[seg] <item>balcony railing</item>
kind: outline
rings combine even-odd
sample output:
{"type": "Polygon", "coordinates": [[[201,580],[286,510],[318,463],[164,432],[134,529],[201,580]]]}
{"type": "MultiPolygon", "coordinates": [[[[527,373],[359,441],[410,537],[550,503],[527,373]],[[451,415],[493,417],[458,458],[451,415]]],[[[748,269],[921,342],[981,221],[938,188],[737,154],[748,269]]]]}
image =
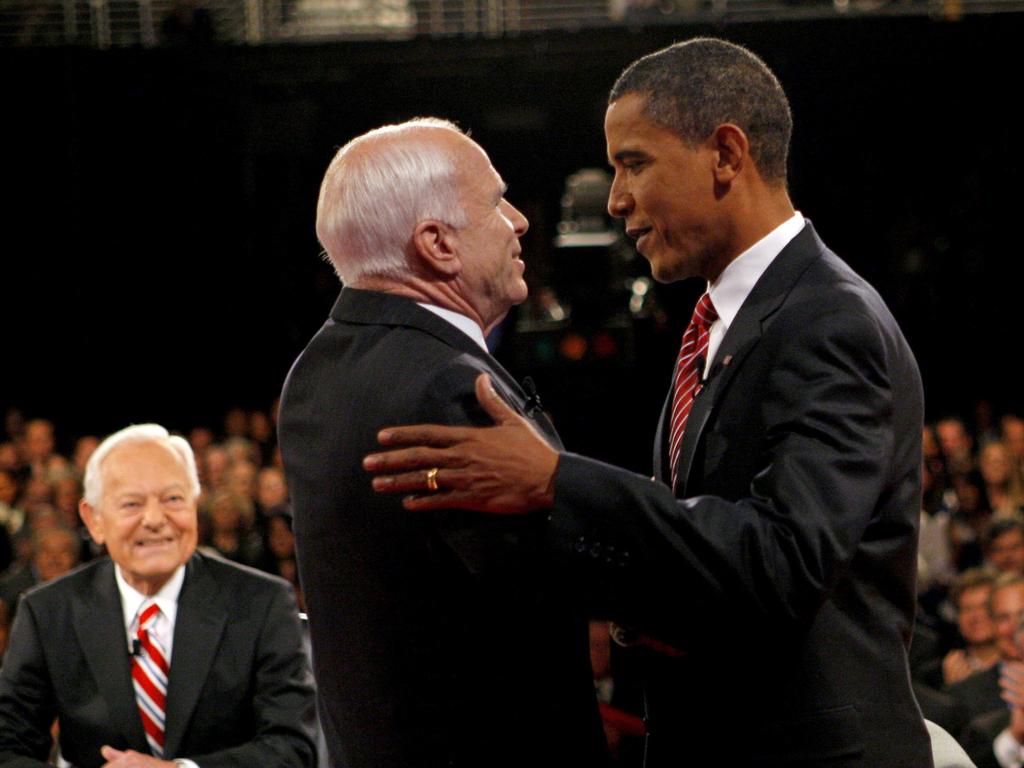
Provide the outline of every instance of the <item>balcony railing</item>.
{"type": "Polygon", "coordinates": [[[1022,12],[1024,0],[465,0],[0,0],[0,45],[44,46],[73,45],[100,48],[210,42],[245,44],[343,40],[390,40],[420,37],[506,37],[537,32],[669,24],[847,16],[910,15],[954,18],[973,13],[1022,12]]]}

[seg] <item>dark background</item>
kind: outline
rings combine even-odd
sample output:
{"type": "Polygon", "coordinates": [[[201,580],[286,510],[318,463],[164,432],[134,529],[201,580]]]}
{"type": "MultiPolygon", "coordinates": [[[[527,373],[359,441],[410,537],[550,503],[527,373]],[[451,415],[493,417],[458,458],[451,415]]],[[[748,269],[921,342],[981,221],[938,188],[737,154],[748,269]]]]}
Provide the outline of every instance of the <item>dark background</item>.
{"type": "MultiPolygon", "coordinates": [[[[290,363],[326,316],[338,287],[320,256],[313,228],[318,183],[335,149],[356,134],[379,124],[424,114],[454,118],[480,142],[510,185],[509,197],[533,222],[525,241],[528,272],[572,295],[575,275],[599,306],[608,258],[583,259],[552,247],[565,177],[581,167],[605,165],[601,126],[607,89],[624,66],[638,56],[693,34],[717,34],[752,47],[775,69],[790,97],[796,121],[790,176],[792,197],[829,245],[878,287],[898,318],[922,366],[929,416],[970,411],[980,397],[1002,410],[1022,410],[1017,368],[1022,270],[1015,227],[1020,216],[1022,161],[1016,142],[1023,16],[1004,15],[945,22],[919,18],[758,23],[555,34],[502,40],[442,40],[194,50],[0,49],[0,146],[3,150],[0,249],[0,403],[53,419],[64,442],[79,432],[103,433],[132,421],[156,420],[181,430],[202,422],[216,426],[229,406],[266,408],[277,394],[290,363]]],[[[604,328],[613,343],[574,362],[556,353],[560,336],[516,333],[514,316],[504,331],[498,354],[516,374],[532,373],[570,448],[643,469],[679,335],[700,287],[686,284],[658,290],[665,318],[617,325],[596,312],[578,330],[587,341],[604,328]]]]}

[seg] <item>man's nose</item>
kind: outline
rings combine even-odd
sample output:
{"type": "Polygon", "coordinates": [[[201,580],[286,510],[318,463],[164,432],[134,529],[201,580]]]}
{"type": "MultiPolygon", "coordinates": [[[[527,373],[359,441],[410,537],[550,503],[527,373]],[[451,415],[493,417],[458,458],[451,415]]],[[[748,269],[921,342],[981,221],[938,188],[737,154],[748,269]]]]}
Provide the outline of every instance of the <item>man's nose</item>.
{"type": "Polygon", "coordinates": [[[506,200],[504,201],[507,208],[507,216],[512,224],[517,237],[520,237],[526,233],[529,228],[529,220],[518,209],[506,200]]]}
{"type": "Polygon", "coordinates": [[[615,218],[624,218],[629,214],[633,207],[633,198],[627,191],[623,189],[617,180],[612,185],[609,194],[607,209],[610,215],[615,218]]]}
{"type": "Polygon", "coordinates": [[[165,522],[166,518],[159,500],[155,499],[150,499],[144,504],[142,524],[152,527],[159,527],[165,522]]]}

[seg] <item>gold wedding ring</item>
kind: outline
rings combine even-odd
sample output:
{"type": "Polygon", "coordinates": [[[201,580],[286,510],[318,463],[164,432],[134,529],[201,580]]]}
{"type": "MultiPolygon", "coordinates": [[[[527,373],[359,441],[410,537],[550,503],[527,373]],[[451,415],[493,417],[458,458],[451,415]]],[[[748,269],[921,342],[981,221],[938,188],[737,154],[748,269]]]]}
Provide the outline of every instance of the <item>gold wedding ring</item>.
{"type": "Polygon", "coordinates": [[[435,467],[427,471],[426,476],[426,481],[427,489],[432,492],[437,491],[439,487],[436,478],[440,468],[435,467]]]}

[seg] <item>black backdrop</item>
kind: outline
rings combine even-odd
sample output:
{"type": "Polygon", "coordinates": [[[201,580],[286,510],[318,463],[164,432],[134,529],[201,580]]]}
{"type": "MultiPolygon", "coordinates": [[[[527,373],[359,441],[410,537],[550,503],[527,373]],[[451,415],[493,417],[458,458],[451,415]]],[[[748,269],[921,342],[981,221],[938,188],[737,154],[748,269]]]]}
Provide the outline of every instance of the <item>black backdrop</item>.
{"type": "MultiPolygon", "coordinates": [[[[591,32],[498,40],[454,40],[183,50],[0,49],[0,138],[3,151],[0,252],[0,403],[54,419],[65,441],[76,432],[102,432],[136,420],[158,420],[180,429],[202,422],[216,425],[228,406],[266,407],[276,395],[290,362],[324,318],[338,288],[332,273],[320,259],[312,224],[319,179],[335,148],[368,127],[425,113],[453,118],[482,143],[511,187],[509,196],[533,221],[525,242],[528,271],[549,275],[558,259],[551,246],[565,176],[582,167],[605,165],[601,125],[607,88],[628,61],[667,43],[701,33],[719,34],[753,47],[775,69],[790,95],[796,121],[790,183],[794,200],[831,246],[880,289],[902,325],[923,367],[929,415],[968,410],[983,396],[1000,409],[1021,409],[1018,358],[1022,266],[1015,231],[1022,163],[1016,142],[1022,15],[1001,15],[949,23],[921,18],[857,19],[591,32]]],[[[640,335],[630,354],[596,362],[555,361],[534,372],[510,328],[504,336],[503,354],[517,373],[533,373],[570,446],[642,469],[678,333],[696,295],[693,285],[661,291],[670,318],[661,332],[640,335]]]]}

